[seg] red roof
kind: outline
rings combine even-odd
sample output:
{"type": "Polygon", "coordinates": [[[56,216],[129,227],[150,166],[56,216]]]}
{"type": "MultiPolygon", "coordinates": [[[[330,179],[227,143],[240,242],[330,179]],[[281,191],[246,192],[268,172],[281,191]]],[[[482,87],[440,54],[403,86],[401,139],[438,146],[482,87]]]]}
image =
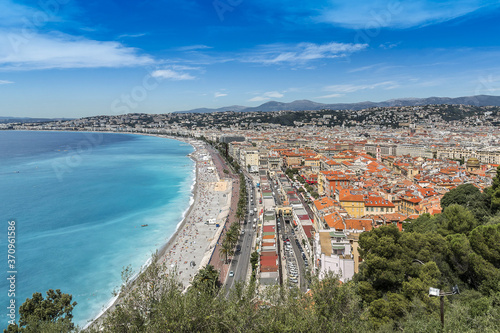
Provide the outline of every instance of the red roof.
{"type": "Polygon", "coordinates": [[[304,231],[307,237],[308,238],[312,238],[312,232],[314,228],[312,225],[306,225],[304,226],[303,227],[304,231]]]}
{"type": "Polygon", "coordinates": [[[263,228],[263,232],[275,232],[275,227],[273,226],[264,226],[263,228]]]}

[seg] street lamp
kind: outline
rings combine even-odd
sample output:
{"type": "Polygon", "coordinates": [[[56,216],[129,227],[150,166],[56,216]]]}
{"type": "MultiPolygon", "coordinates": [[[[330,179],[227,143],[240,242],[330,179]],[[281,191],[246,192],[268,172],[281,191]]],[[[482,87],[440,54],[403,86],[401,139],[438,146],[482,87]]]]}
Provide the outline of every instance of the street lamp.
{"type": "Polygon", "coordinates": [[[460,293],[459,289],[457,285],[453,286],[451,292],[444,292],[437,288],[429,288],[429,296],[439,296],[440,298],[440,311],[442,327],[444,327],[444,296],[454,295],[460,293]]]}
{"type": "MultiPolygon", "coordinates": [[[[460,293],[458,286],[458,285],[453,286],[451,292],[444,292],[437,288],[434,288],[430,287],[429,290],[429,296],[433,296],[440,297],[440,303],[441,319],[442,327],[444,327],[444,296],[448,296],[458,294],[460,293]]],[[[417,259],[413,259],[413,261],[422,265],[425,265],[422,261],[417,259]]]]}

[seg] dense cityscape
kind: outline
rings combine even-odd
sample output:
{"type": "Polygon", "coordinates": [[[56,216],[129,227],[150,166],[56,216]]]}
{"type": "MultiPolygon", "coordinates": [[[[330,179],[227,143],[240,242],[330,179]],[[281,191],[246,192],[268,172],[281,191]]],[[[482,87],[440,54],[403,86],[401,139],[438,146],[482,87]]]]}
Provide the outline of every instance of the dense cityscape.
{"type": "MultiPolygon", "coordinates": [[[[200,279],[211,272],[214,285],[221,286],[226,296],[230,295],[238,282],[256,283],[260,301],[269,301],[264,294],[268,286],[295,286],[304,293],[314,289],[315,281],[329,280],[333,276],[341,283],[363,285],[362,279],[371,278],[368,269],[384,269],[374,264],[366,239],[377,230],[384,233],[392,226],[399,233],[415,232],[431,221],[451,214],[460,219],[474,218],[473,226],[490,223],[496,218],[494,205],[487,202],[497,178],[497,168],[500,164],[500,139],[496,130],[500,115],[498,107],[477,107],[462,105],[429,105],[420,107],[375,108],[358,111],[291,111],[242,113],[232,112],[198,114],[194,113],[176,113],[160,115],[136,114],[91,117],[73,120],[33,123],[11,123],[0,125],[5,130],[66,131],[134,133],[178,138],[197,145],[200,156],[210,156],[211,165],[218,170],[218,179],[229,188],[239,188],[239,195],[231,197],[234,209],[223,221],[215,217],[207,224],[217,223],[220,241],[210,249],[212,255],[208,264],[189,282],[196,289],[208,288],[200,279]],[[469,206],[457,212],[453,203],[469,206]],[[481,209],[469,200],[483,201],[481,209]]],[[[369,294],[359,291],[370,313],[367,329],[378,329],[387,325],[405,325],[393,316],[383,317],[375,310],[388,296],[372,283],[369,294]]],[[[471,281],[467,274],[481,275],[477,270],[458,277],[443,276],[434,282],[447,289],[452,280],[463,289],[483,285],[490,277],[477,277],[471,281]]],[[[424,299],[429,287],[423,283],[413,291],[424,299]]],[[[498,230],[495,226],[490,251],[496,251],[498,230]]],[[[428,256],[415,254],[415,260],[421,262],[435,260],[428,256]]],[[[386,258],[385,269],[390,271],[390,259],[386,258]]],[[[493,277],[499,276],[499,268],[495,267],[493,277]]],[[[498,287],[490,286],[487,293],[494,292],[498,287]]],[[[440,225],[436,221],[431,231],[440,225]]]]}

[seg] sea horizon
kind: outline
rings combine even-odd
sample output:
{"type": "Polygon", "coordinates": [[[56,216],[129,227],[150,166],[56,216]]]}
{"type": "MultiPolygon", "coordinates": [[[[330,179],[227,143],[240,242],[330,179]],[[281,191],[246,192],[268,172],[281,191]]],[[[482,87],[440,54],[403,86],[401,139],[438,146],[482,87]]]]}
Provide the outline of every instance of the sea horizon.
{"type": "MultiPolygon", "coordinates": [[[[82,327],[101,313],[113,300],[112,292],[121,286],[121,269],[130,265],[136,275],[149,262],[154,252],[161,249],[175,233],[191,204],[195,179],[194,162],[187,156],[194,148],[181,141],[153,136],[118,133],[37,131],[0,131],[0,153],[3,158],[0,167],[0,180],[4,184],[0,196],[3,205],[2,220],[16,222],[16,308],[35,292],[45,294],[48,289],[60,289],[64,293],[71,294],[78,304],[73,312],[75,323],[82,327]]],[[[7,238],[3,237],[0,243],[1,247],[7,247],[7,238]]],[[[9,299],[6,294],[1,303],[6,306],[9,299]]]]}

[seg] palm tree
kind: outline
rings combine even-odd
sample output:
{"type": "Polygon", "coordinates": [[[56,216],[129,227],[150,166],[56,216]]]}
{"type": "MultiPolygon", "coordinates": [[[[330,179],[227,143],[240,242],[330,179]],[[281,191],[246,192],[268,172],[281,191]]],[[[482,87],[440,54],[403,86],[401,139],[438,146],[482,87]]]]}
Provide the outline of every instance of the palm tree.
{"type": "Polygon", "coordinates": [[[235,246],[238,240],[240,229],[240,224],[238,223],[233,223],[230,227],[225,237],[233,247],[235,246]]]}
{"type": "Polygon", "coordinates": [[[210,294],[216,291],[220,284],[219,277],[219,272],[215,269],[213,265],[208,265],[201,269],[194,278],[192,283],[193,287],[200,291],[208,291],[210,294]]]}
{"type": "Polygon", "coordinates": [[[225,257],[225,262],[227,265],[228,261],[228,256],[230,256],[234,254],[234,249],[233,251],[234,246],[225,238],[220,247],[220,255],[225,257]]]}

